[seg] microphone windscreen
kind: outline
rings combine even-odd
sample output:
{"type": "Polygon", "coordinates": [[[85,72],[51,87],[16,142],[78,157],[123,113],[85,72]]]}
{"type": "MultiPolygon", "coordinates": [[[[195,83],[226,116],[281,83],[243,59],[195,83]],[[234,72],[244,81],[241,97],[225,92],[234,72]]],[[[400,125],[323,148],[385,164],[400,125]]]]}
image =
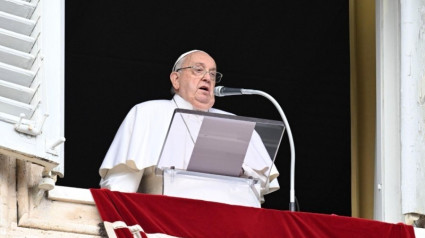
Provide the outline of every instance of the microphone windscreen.
{"type": "Polygon", "coordinates": [[[223,86],[216,86],[214,89],[214,95],[217,96],[222,96],[221,89],[222,91],[223,86]]]}

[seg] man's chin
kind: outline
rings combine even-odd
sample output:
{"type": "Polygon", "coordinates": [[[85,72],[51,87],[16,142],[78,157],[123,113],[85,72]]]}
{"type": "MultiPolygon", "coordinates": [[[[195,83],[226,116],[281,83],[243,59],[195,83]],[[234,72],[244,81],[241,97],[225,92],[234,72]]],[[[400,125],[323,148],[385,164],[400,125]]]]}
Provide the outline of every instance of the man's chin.
{"type": "Polygon", "coordinates": [[[202,110],[204,110],[205,111],[210,109],[213,105],[215,101],[213,101],[215,100],[210,98],[207,100],[196,100],[195,105],[193,105],[195,109],[202,110]]]}

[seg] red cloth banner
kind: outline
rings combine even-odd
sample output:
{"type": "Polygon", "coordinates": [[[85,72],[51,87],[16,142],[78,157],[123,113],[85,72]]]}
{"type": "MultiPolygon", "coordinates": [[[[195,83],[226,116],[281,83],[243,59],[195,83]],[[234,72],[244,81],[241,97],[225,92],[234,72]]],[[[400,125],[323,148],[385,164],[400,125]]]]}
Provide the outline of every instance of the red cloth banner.
{"type": "MultiPolygon", "coordinates": [[[[414,231],[412,226],[401,224],[392,224],[370,220],[340,216],[299,212],[294,212],[237,206],[205,201],[146,194],[113,192],[105,189],[91,189],[97,208],[103,220],[108,222],[123,221],[129,226],[140,225],[146,233],[161,233],[184,238],[197,237],[213,238],[222,237],[283,237],[298,238],[331,237],[394,238],[415,238],[414,231]]],[[[118,237],[132,237],[124,232],[116,233],[118,237]]]]}

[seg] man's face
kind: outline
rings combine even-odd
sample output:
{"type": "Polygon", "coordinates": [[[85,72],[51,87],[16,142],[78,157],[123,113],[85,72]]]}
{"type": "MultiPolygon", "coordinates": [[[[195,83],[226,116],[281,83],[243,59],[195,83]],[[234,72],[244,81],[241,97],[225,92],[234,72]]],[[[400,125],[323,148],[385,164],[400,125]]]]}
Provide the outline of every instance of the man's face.
{"type": "MultiPolygon", "coordinates": [[[[210,109],[213,105],[215,101],[214,94],[215,81],[211,78],[209,73],[205,73],[204,75],[197,75],[191,67],[186,69],[182,69],[177,72],[171,72],[170,77],[171,81],[176,92],[179,95],[187,101],[191,103],[194,109],[201,110],[206,110],[210,109]]],[[[185,58],[181,68],[189,67],[194,66],[202,68],[209,72],[210,71],[216,71],[216,65],[214,59],[204,52],[196,52],[189,55],[185,58]]]]}

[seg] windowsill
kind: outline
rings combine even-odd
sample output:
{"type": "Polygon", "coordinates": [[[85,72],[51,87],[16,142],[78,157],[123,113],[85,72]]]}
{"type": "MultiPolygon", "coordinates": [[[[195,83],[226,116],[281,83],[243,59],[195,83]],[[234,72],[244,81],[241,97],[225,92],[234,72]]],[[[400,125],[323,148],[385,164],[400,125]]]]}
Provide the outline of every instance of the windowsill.
{"type": "Polygon", "coordinates": [[[89,189],[77,188],[72,187],[60,186],[56,185],[54,189],[50,190],[48,193],[48,199],[56,201],[60,201],[65,202],[81,204],[86,204],[95,205],[94,200],[89,189]]]}
{"type": "Polygon", "coordinates": [[[424,228],[420,228],[414,227],[414,229],[415,237],[420,238],[421,238],[425,237],[425,230],[424,228]]]}

